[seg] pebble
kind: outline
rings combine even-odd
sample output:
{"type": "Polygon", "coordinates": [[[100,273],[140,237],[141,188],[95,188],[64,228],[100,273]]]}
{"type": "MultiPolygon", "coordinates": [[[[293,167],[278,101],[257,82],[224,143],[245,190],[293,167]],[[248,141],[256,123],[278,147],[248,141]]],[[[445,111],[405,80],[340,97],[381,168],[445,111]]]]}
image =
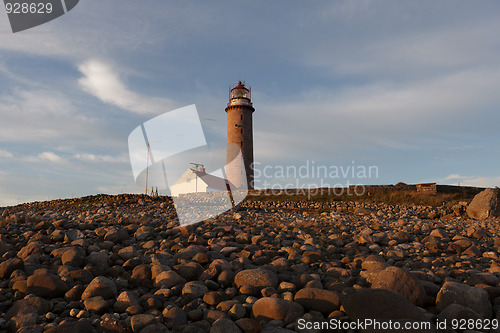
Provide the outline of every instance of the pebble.
{"type": "Polygon", "coordinates": [[[114,282],[108,278],[103,276],[99,276],[94,278],[86,288],[82,294],[81,299],[84,300],[97,296],[100,296],[106,299],[116,298],[117,294],[117,288],[114,282]]]}
{"type": "Polygon", "coordinates": [[[368,289],[364,288],[356,291],[346,291],[342,296],[342,306],[344,311],[352,321],[363,320],[367,318],[381,321],[410,320],[423,322],[427,322],[428,320],[424,313],[420,310],[405,297],[384,289],[368,289]]]}
{"type": "Polygon", "coordinates": [[[318,311],[328,315],[330,313],[336,310],[339,310],[341,304],[340,295],[333,291],[326,290],[322,289],[312,288],[305,288],[300,290],[295,294],[294,301],[299,304],[303,306],[305,310],[312,311],[318,311]]]}
{"type": "Polygon", "coordinates": [[[29,276],[27,280],[27,288],[26,292],[29,294],[35,294],[35,295],[47,298],[55,298],[63,296],[69,290],[66,284],[58,275],[48,274],[38,274],[29,276]]]}
{"type": "Polygon", "coordinates": [[[89,298],[84,301],[84,304],[85,308],[88,312],[92,312],[103,313],[107,311],[109,307],[109,303],[101,296],[94,296],[96,297],[89,298]]]}
{"type": "Polygon", "coordinates": [[[155,279],[155,286],[159,287],[170,288],[178,285],[182,285],[186,283],[186,280],[180,276],[180,275],[175,272],[170,270],[171,271],[164,271],[157,275],[155,279]]]}
{"type": "Polygon", "coordinates": [[[210,333],[229,333],[227,332],[236,333],[243,333],[239,327],[230,319],[226,318],[222,318],[217,320],[212,324],[211,330],[210,328],[210,333]]]}
{"type": "Polygon", "coordinates": [[[283,299],[277,298],[263,297],[255,302],[252,308],[252,312],[254,317],[258,320],[281,320],[286,323],[290,323],[301,317],[304,313],[303,307],[298,303],[283,299]]]}
{"type": "Polygon", "coordinates": [[[423,306],[426,300],[426,293],[424,288],[420,281],[416,279],[407,272],[400,268],[392,266],[385,269],[374,274],[374,276],[371,280],[371,288],[378,289],[385,289],[393,292],[405,297],[417,306],[423,306]]]}
{"type": "Polygon", "coordinates": [[[492,317],[492,305],[490,301],[488,293],[484,289],[470,286],[461,283],[448,281],[441,288],[436,298],[436,309],[440,312],[446,309],[450,304],[459,304],[472,310],[479,314],[482,318],[489,319],[492,317]]]}
{"type": "Polygon", "coordinates": [[[156,323],[156,320],[154,316],[149,314],[138,314],[131,317],[131,327],[133,332],[141,332],[141,330],[150,325],[156,323]]]}
{"type": "Polygon", "coordinates": [[[276,274],[271,271],[261,268],[256,269],[250,269],[241,271],[237,273],[234,279],[236,286],[240,288],[245,285],[251,288],[260,290],[264,288],[269,287],[277,288],[278,284],[278,278],[276,274]]]}
{"type": "Polygon", "coordinates": [[[467,201],[452,209],[445,207],[409,206],[354,202],[276,201],[245,201],[236,209],[192,226],[178,226],[172,201],[136,195],[103,196],[99,196],[34,203],[0,208],[0,325],[18,328],[31,326],[35,332],[89,332],[93,330],[119,332],[254,332],[287,332],[296,330],[297,318],[321,319],[338,318],[352,321],[365,318],[434,321],[438,319],[500,319],[500,267],[498,263],[500,243],[498,218],[473,219],[466,216],[467,201]]]}

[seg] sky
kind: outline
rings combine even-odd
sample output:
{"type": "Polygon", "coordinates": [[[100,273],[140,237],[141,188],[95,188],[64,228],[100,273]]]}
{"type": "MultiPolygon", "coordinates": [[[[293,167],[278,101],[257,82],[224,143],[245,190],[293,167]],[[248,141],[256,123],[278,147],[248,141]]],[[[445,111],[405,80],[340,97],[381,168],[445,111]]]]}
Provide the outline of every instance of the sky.
{"type": "Polygon", "coordinates": [[[226,128],[226,108],[229,87],[242,79],[252,88],[254,143],[257,187],[272,187],[361,184],[383,184],[432,182],[477,186],[500,186],[500,150],[498,125],[500,121],[500,2],[488,0],[479,3],[468,1],[318,1],[310,2],[283,0],[242,2],[216,1],[114,0],[98,1],[84,0],[65,15],[43,25],[18,33],[12,33],[6,11],[0,6],[0,206],[101,193],[144,192],[145,172],[135,179],[131,168],[127,137],[136,128],[154,117],[195,103],[207,142],[214,152],[223,154],[226,128]],[[313,174],[322,166],[323,173],[313,174]]]}

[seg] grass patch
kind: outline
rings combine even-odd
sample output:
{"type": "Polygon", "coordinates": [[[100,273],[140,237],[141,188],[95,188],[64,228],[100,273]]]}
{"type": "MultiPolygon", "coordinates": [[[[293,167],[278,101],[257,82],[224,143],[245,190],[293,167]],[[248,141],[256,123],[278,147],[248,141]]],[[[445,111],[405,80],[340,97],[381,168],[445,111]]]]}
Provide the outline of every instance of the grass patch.
{"type": "Polygon", "coordinates": [[[436,193],[418,192],[415,189],[399,188],[387,186],[381,186],[380,189],[373,187],[358,196],[353,192],[347,194],[347,190],[342,193],[338,191],[334,193],[325,189],[321,189],[308,191],[299,189],[295,191],[291,190],[284,193],[279,191],[261,190],[251,191],[245,200],[248,201],[273,202],[303,202],[305,201],[323,203],[321,202],[345,202],[354,201],[366,203],[382,203],[392,205],[405,205],[409,206],[418,205],[438,207],[442,206],[451,207],[461,201],[471,201],[474,196],[480,189],[476,191],[470,190],[465,191],[459,187],[453,188],[446,188],[446,191],[436,193]]]}

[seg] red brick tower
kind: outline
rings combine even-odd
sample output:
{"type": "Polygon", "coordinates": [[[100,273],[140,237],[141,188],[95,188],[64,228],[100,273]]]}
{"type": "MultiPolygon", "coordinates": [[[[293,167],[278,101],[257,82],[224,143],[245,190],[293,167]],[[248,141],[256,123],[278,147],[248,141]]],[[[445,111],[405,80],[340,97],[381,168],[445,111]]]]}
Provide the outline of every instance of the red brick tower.
{"type": "Polygon", "coordinates": [[[227,179],[237,187],[244,188],[253,189],[254,181],[254,173],[252,165],[254,160],[253,155],[253,139],[252,114],[255,110],[252,105],[251,98],[251,90],[244,85],[240,80],[231,90],[230,88],[229,101],[225,110],[228,116],[227,127],[227,148],[226,171],[227,179]],[[241,150],[243,161],[243,166],[236,158],[241,150]]]}

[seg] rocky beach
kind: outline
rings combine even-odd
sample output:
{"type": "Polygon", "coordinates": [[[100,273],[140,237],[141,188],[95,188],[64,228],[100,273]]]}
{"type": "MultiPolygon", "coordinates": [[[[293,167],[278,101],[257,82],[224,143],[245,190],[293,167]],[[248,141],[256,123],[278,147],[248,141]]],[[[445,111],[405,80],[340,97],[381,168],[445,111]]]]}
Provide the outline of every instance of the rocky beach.
{"type": "Polygon", "coordinates": [[[0,209],[0,332],[124,332],[212,332],[456,332],[498,332],[500,313],[499,219],[471,206],[470,202],[461,202],[452,206],[400,205],[352,201],[279,200],[247,200],[231,211],[194,225],[179,226],[173,204],[168,197],[153,198],[141,195],[99,196],[31,203],[0,209]],[[367,319],[381,323],[396,323],[406,329],[352,325],[367,319]],[[334,323],[340,327],[326,326],[334,323]]]}

